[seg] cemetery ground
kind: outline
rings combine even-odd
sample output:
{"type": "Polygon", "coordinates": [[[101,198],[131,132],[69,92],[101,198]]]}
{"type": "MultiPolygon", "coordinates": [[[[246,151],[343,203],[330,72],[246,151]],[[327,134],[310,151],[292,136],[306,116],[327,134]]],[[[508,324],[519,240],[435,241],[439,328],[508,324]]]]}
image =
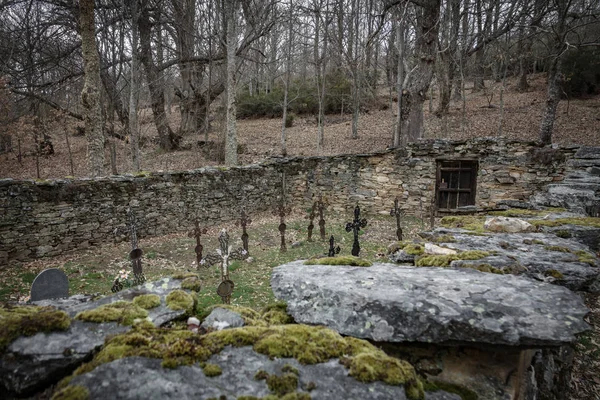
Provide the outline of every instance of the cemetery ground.
{"type": "MultiPolygon", "coordinates": [[[[340,218],[326,219],[326,240],[320,240],[318,217],[314,220],[313,241],[307,242],[307,213],[296,210],[286,220],[287,228],[286,232],[287,252],[279,252],[280,236],[278,231],[279,217],[268,214],[251,216],[253,222],[248,226],[249,250],[252,260],[234,261],[230,264],[231,278],[235,283],[231,304],[259,309],[276,302],[270,286],[271,271],[274,267],[290,261],[326,254],[329,246],[328,239],[332,234],[341,248],[341,255],[349,255],[352,247],[352,234],[345,231],[345,223],[351,220],[351,214],[340,218]]],[[[82,250],[72,255],[37,260],[20,265],[5,271],[0,275],[0,303],[26,300],[33,280],[38,273],[47,268],[60,268],[69,277],[70,295],[78,293],[108,295],[113,281],[120,270],[131,271],[131,263],[127,257],[132,245],[126,241],[82,250]]],[[[183,272],[199,272],[202,284],[198,297],[198,317],[205,317],[210,307],[222,303],[215,290],[220,280],[219,265],[196,270],[195,238],[182,233],[139,240],[139,247],[144,250],[143,267],[148,282],[183,272]]],[[[591,312],[586,318],[592,329],[579,337],[575,345],[576,350],[570,400],[597,400],[600,396],[600,380],[597,373],[600,369],[600,295],[587,293],[585,300],[591,312]]],[[[395,242],[395,218],[388,215],[365,215],[369,222],[360,235],[361,252],[360,257],[372,261],[387,262],[386,252],[388,245],[395,242]]],[[[233,222],[209,228],[201,237],[204,255],[214,251],[218,246],[217,238],[220,229],[227,228],[233,248],[241,247],[241,228],[233,222]]],[[[418,232],[429,230],[429,219],[424,211],[421,217],[402,217],[404,240],[418,239],[418,232]]]]}

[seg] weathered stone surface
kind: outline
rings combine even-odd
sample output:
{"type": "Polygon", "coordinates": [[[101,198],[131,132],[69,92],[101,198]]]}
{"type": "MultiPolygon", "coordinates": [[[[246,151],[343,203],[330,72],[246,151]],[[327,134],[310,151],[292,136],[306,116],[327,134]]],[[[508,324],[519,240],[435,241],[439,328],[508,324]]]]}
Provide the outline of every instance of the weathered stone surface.
{"type": "Polygon", "coordinates": [[[466,269],[420,268],[397,266],[393,264],[375,264],[370,268],[330,266],[309,266],[297,261],[274,268],[271,283],[276,297],[288,303],[288,311],[297,322],[325,325],[345,335],[391,342],[470,342],[494,344],[533,346],[556,345],[572,342],[576,334],[589,328],[582,319],[588,311],[579,296],[562,287],[550,285],[511,275],[495,275],[466,269]]]}
{"type": "Polygon", "coordinates": [[[206,329],[220,330],[224,329],[244,326],[244,321],[240,314],[236,312],[226,309],[218,307],[212,310],[202,323],[201,326],[206,329]]]}
{"type": "MultiPolygon", "coordinates": [[[[63,332],[41,333],[28,337],[22,336],[11,343],[0,357],[0,394],[28,395],[54,382],[66,375],[83,362],[89,359],[94,351],[104,344],[106,336],[127,331],[129,327],[113,323],[95,323],[72,320],[70,328],[63,332]]],[[[53,306],[67,312],[72,319],[79,312],[96,308],[101,305],[112,303],[121,300],[131,300],[140,294],[158,294],[161,298],[161,305],[148,311],[148,318],[157,326],[182,316],[184,311],[173,311],[166,306],[165,298],[169,292],[180,287],[182,281],[166,278],[156,282],[149,282],[141,286],[125,290],[113,295],[94,301],[87,296],[77,295],[67,299],[57,300],[45,300],[34,303],[38,305],[53,306]]]]}
{"type": "Polygon", "coordinates": [[[490,256],[476,260],[459,260],[451,262],[450,267],[466,267],[487,264],[510,273],[527,276],[527,277],[560,285],[576,291],[593,291],[598,280],[600,272],[600,264],[598,259],[588,247],[576,241],[562,238],[550,233],[493,233],[482,235],[472,235],[463,230],[438,228],[431,233],[435,236],[442,237],[453,237],[453,242],[443,243],[443,246],[463,251],[477,250],[492,252],[490,256]],[[584,252],[594,265],[583,261],[578,252],[584,252]]]}
{"type": "Polygon", "coordinates": [[[395,263],[402,264],[409,264],[414,265],[415,256],[413,255],[408,254],[402,250],[398,250],[388,256],[389,260],[395,263]]]}
{"type": "Polygon", "coordinates": [[[458,252],[455,250],[443,247],[430,243],[426,243],[424,247],[424,251],[426,254],[437,255],[448,255],[455,254],[458,252]]]}
{"type": "Polygon", "coordinates": [[[487,218],[484,224],[485,229],[491,232],[504,232],[509,233],[528,232],[534,230],[534,227],[526,221],[516,218],[512,218],[499,216],[497,217],[493,217],[487,218]]]}
{"type": "MultiPolygon", "coordinates": [[[[254,396],[260,398],[271,394],[265,381],[253,378],[259,369],[271,374],[283,375],[282,367],[290,365],[298,370],[298,391],[308,393],[307,389],[311,382],[316,386],[309,392],[312,400],[365,399],[406,399],[403,387],[389,385],[379,382],[365,384],[357,381],[348,375],[346,368],[335,359],[317,365],[302,365],[293,359],[279,358],[271,360],[267,356],[254,352],[251,347],[232,348],[227,346],[222,352],[211,357],[208,362],[220,366],[223,371],[221,375],[214,377],[206,377],[199,366],[181,366],[175,369],[162,369],[160,360],[137,357],[126,358],[102,365],[89,373],[73,378],[70,384],[84,386],[90,391],[90,400],[106,398],[107,390],[110,390],[111,398],[122,400],[137,399],[157,400],[190,398],[199,399],[218,398],[222,396],[233,399],[243,396],[254,396]]],[[[459,396],[441,392],[427,393],[427,400],[460,400],[459,396]]]]}
{"type": "Polygon", "coordinates": [[[36,301],[48,299],[68,298],[69,288],[68,278],[62,270],[54,268],[43,270],[34,280],[31,289],[31,301],[36,301]]]}

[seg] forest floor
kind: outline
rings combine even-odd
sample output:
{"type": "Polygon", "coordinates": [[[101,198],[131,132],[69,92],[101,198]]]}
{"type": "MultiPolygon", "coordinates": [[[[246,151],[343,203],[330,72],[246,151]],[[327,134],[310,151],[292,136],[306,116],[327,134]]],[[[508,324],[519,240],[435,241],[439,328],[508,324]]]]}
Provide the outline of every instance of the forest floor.
{"type": "MultiPolygon", "coordinates": [[[[464,113],[462,100],[452,102],[447,118],[438,118],[430,112],[430,102],[424,103],[424,139],[462,139],[503,136],[523,140],[536,140],[545,104],[546,94],[545,74],[531,75],[531,87],[527,92],[518,93],[510,79],[502,96],[504,107],[500,107],[501,84],[487,81],[485,91],[473,92],[467,87],[464,113]]],[[[289,156],[301,156],[367,153],[386,149],[391,144],[395,104],[391,107],[390,97],[383,94],[364,107],[365,111],[360,115],[358,139],[351,139],[351,114],[325,116],[324,147],[321,152],[316,151],[317,127],[315,116],[297,115],[293,126],[287,129],[287,152],[289,156]]],[[[202,166],[218,164],[205,148],[198,148],[198,142],[208,138],[209,144],[222,140],[223,123],[217,116],[213,116],[212,128],[206,137],[204,133],[186,135],[182,140],[182,150],[166,152],[159,148],[155,139],[156,133],[149,108],[140,111],[141,131],[141,169],[145,171],[196,169],[202,166]]],[[[84,136],[75,136],[76,126],[82,126],[82,122],[59,116],[45,125],[54,145],[54,155],[39,157],[40,179],[72,177],[81,177],[89,174],[86,162],[86,142],[84,136]],[[73,172],[70,166],[67,136],[69,140],[73,162],[73,172]]],[[[558,144],[600,145],[600,96],[560,102],[554,128],[553,141],[558,144]]],[[[256,163],[281,154],[280,145],[282,122],[280,118],[266,119],[238,119],[239,160],[241,164],[256,163]]],[[[0,154],[0,177],[37,179],[36,160],[32,135],[28,134],[21,139],[21,152],[24,156],[19,164],[17,144],[13,138],[13,152],[0,154]]],[[[110,138],[116,146],[117,173],[132,172],[130,145],[125,141],[110,138]]],[[[179,124],[179,110],[174,106],[170,116],[170,125],[174,130],[179,124]]],[[[111,173],[109,148],[105,153],[106,173],[111,173]]],[[[433,111],[438,104],[435,91],[431,104],[433,111]]]]}

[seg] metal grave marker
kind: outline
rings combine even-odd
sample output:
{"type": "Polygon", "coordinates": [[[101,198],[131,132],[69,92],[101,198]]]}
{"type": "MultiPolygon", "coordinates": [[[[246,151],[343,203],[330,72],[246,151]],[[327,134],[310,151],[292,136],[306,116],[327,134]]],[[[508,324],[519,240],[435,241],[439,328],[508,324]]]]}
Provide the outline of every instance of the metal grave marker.
{"type": "Polygon", "coordinates": [[[309,219],[308,232],[307,242],[312,242],[312,233],[314,229],[314,224],[313,222],[316,215],[317,202],[314,202],[310,210],[310,214],[307,218],[309,219]]]}
{"type": "Polygon", "coordinates": [[[324,213],[325,205],[323,201],[321,196],[320,196],[318,201],[317,202],[317,206],[319,214],[319,221],[320,237],[323,242],[326,238],[324,213]]]}
{"type": "Polygon", "coordinates": [[[403,240],[403,232],[401,226],[401,221],[402,211],[399,207],[399,201],[397,197],[396,197],[394,201],[394,207],[390,212],[390,216],[395,216],[396,220],[397,229],[396,230],[396,235],[398,240],[401,241],[403,240]]]}
{"type": "Polygon", "coordinates": [[[43,270],[35,279],[32,284],[30,296],[31,301],[36,301],[50,299],[64,298],[69,297],[69,283],[66,274],[61,270],[54,268],[43,270]]]}
{"type": "Polygon", "coordinates": [[[142,259],[143,252],[138,246],[136,223],[135,217],[130,207],[127,212],[129,217],[130,233],[132,250],[129,254],[129,257],[132,263],[132,267],[134,275],[134,284],[137,285],[143,284],[146,280],[143,272],[141,259],[142,259]]]}
{"type": "Polygon", "coordinates": [[[249,252],[249,236],[247,232],[247,225],[251,225],[252,221],[247,215],[244,209],[242,209],[241,213],[240,220],[238,223],[242,228],[242,235],[241,237],[243,245],[243,249],[247,252],[249,252]]]}
{"type": "Polygon", "coordinates": [[[352,255],[358,258],[360,251],[360,247],[358,239],[359,232],[361,228],[364,228],[367,224],[367,219],[360,219],[360,209],[358,205],[354,208],[354,218],[353,222],[347,222],[345,229],[348,232],[353,231],[354,237],[353,245],[352,250],[352,255]]]}
{"type": "Polygon", "coordinates": [[[201,235],[207,233],[207,228],[201,228],[198,220],[195,221],[195,226],[194,230],[188,233],[188,237],[194,237],[196,241],[195,251],[196,255],[196,266],[199,270],[202,264],[201,263],[203,256],[203,246],[200,241],[201,235]]]}
{"type": "Polygon", "coordinates": [[[331,236],[329,240],[329,245],[328,257],[334,257],[338,254],[340,253],[340,248],[339,244],[336,248],[335,243],[335,241],[334,236],[331,236]]]}

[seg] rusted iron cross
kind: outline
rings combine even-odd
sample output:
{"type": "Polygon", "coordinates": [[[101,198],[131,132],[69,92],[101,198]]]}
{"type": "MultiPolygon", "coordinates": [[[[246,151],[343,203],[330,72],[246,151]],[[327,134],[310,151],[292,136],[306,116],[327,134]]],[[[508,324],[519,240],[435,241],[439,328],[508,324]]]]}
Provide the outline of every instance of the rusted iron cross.
{"type": "Polygon", "coordinates": [[[399,201],[397,197],[396,197],[394,201],[394,207],[390,212],[390,216],[395,216],[396,220],[397,229],[396,230],[396,235],[398,240],[401,241],[403,240],[403,232],[401,226],[401,221],[402,211],[399,207],[399,201]]]}
{"type": "Polygon", "coordinates": [[[335,241],[334,236],[330,236],[329,242],[329,246],[328,257],[335,257],[337,253],[338,255],[340,252],[340,246],[335,247],[335,241]]]}
{"type": "Polygon", "coordinates": [[[285,216],[291,212],[291,208],[285,206],[284,200],[281,200],[276,210],[273,214],[280,217],[280,223],[278,227],[279,232],[281,237],[280,252],[286,252],[287,250],[285,238],[285,233],[287,226],[285,223],[285,216]]]}
{"type": "Polygon", "coordinates": [[[321,196],[320,196],[318,201],[317,202],[317,206],[319,213],[319,222],[320,234],[321,240],[325,241],[325,224],[324,213],[325,205],[323,201],[321,196]]]}
{"type": "Polygon", "coordinates": [[[127,212],[129,223],[131,244],[132,248],[131,252],[129,253],[129,257],[132,263],[132,267],[134,275],[134,284],[138,285],[144,283],[146,279],[143,273],[142,264],[141,257],[142,259],[143,252],[138,246],[137,232],[136,225],[136,220],[132,210],[128,207],[127,212]]]}
{"type": "Polygon", "coordinates": [[[201,263],[203,256],[203,246],[200,241],[201,235],[207,233],[207,228],[201,228],[198,220],[195,221],[195,226],[194,230],[188,233],[188,237],[194,237],[196,240],[196,244],[195,248],[197,268],[199,269],[201,267],[201,263]]]}
{"type": "Polygon", "coordinates": [[[211,266],[221,262],[221,283],[218,289],[218,294],[222,297],[224,304],[230,304],[231,294],[234,284],[229,277],[229,260],[242,260],[248,257],[247,250],[241,249],[232,250],[232,246],[229,245],[229,236],[226,230],[224,228],[219,235],[219,247],[215,253],[211,253],[205,256],[201,262],[202,265],[207,264],[211,266]],[[226,285],[222,283],[227,282],[226,285]]]}
{"type": "Polygon", "coordinates": [[[353,231],[354,237],[353,245],[352,250],[352,256],[358,257],[360,251],[360,247],[358,239],[359,232],[361,228],[364,228],[367,224],[367,219],[360,219],[360,209],[358,205],[354,208],[354,218],[353,222],[347,222],[345,229],[348,232],[353,231]]]}
{"type": "Polygon", "coordinates": [[[253,221],[249,218],[244,209],[242,209],[240,219],[238,223],[238,225],[242,227],[242,232],[243,232],[241,237],[243,245],[243,249],[247,252],[249,252],[249,248],[248,246],[249,240],[249,236],[246,229],[248,224],[249,226],[252,222],[253,221]]]}

